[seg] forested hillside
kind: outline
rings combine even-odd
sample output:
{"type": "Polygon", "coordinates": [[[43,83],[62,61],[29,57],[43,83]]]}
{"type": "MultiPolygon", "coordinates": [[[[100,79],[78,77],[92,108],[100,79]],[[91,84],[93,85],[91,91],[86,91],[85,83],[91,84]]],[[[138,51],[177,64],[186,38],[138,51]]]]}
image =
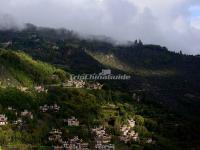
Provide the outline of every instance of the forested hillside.
{"type": "Polygon", "coordinates": [[[31,86],[39,84],[49,84],[53,82],[55,83],[63,81],[66,79],[67,75],[63,70],[59,69],[57,69],[51,65],[48,64],[43,62],[34,60],[29,56],[23,52],[18,51],[14,52],[14,51],[0,49],[0,74],[1,84],[5,86],[8,85],[12,86],[13,85],[17,86],[15,85],[31,86]]]}
{"type": "Polygon", "coordinates": [[[199,56],[191,56],[180,53],[171,52],[167,48],[156,45],[144,45],[140,39],[123,45],[116,44],[108,38],[93,37],[85,38],[81,37],[74,32],[63,29],[54,29],[41,27],[37,27],[28,23],[25,29],[19,30],[0,30],[0,117],[5,120],[0,127],[0,144],[4,149],[13,148],[21,150],[32,149],[45,149],[49,150],[63,145],[77,136],[82,139],[91,150],[95,149],[95,143],[99,137],[94,131],[102,127],[101,131],[107,143],[115,145],[116,150],[125,150],[140,149],[148,150],[199,149],[200,121],[199,117],[200,113],[200,60],[199,56]],[[107,68],[111,69],[112,74],[127,74],[131,76],[131,80],[119,80],[108,81],[104,80],[96,81],[73,81],[69,80],[70,74],[98,73],[107,68]],[[82,86],[83,82],[85,84],[97,85],[97,81],[104,86],[101,88],[82,86]],[[25,87],[32,90],[24,90],[18,87],[25,87]],[[74,82],[70,87],[65,84],[74,82]]]}
{"type": "Polygon", "coordinates": [[[199,99],[200,79],[200,60],[198,56],[191,56],[180,53],[171,52],[165,47],[154,45],[144,45],[140,39],[133,42],[130,42],[125,45],[116,45],[110,38],[94,37],[85,38],[81,37],[75,32],[64,29],[56,29],[40,27],[37,27],[31,24],[27,24],[23,30],[6,30],[0,31],[0,39],[1,47],[8,49],[17,50],[19,49],[31,55],[35,59],[47,62],[72,73],[99,73],[104,68],[111,68],[113,73],[126,73],[131,75],[132,77],[130,81],[115,82],[109,82],[109,88],[127,91],[149,91],[156,97],[156,101],[165,105],[177,111],[176,107],[180,107],[179,111],[183,114],[190,115],[192,112],[192,116],[200,112],[196,109],[200,102],[194,99],[199,99]],[[187,95],[192,95],[189,101],[187,95]],[[184,95],[184,97],[179,97],[179,95],[184,95]]]}

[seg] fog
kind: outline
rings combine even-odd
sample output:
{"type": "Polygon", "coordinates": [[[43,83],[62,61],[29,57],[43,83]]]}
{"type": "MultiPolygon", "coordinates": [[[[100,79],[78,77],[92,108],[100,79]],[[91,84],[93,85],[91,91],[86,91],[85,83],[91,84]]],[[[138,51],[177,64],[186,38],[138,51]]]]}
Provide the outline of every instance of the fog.
{"type": "Polygon", "coordinates": [[[74,30],[84,35],[104,35],[109,36],[120,42],[133,41],[138,38],[147,44],[159,44],[173,51],[178,51],[182,50],[184,53],[191,54],[200,54],[200,1],[196,0],[121,0],[0,0],[0,28],[4,29],[17,27],[22,28],[24,23],[31,23],[40,26],[44,26],[58,28],[63,27],[67,29],[74,30]]]}

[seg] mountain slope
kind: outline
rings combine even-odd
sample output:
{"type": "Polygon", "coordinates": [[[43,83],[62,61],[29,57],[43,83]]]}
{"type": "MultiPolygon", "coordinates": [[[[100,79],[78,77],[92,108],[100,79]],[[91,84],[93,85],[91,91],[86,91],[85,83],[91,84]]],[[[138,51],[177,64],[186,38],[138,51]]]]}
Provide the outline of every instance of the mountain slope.
{"type": "Polygon", "coordinates": [[[114,68],[125,72],[141,76],[156,76],[175,75],[177,73],[174,68],[168,69],[170,68],[158,69],[153,69],[140,67],[134,64],[135,63],[128,62],[121,60],[120,59],[115,53],[111,52],[112,53],[107,53],[105,54],[100,52],[86,51],[88,54],[100,63],[110,67],[110,68],[114,68]]]}
{"type": "Polygon", "coordinates": [[[108,68],[112,69],[112,74],[125,73],[131,75],[131,80],[125,81],[100,81],[104,83],[104,89],[100,90],[65,88],[61,86],[50,87],[47,93],[40,93],[22,92],[14,88],[10,88],[0,89],[0,106],[0,113],[7,115],[10,122],[17,119],[14,113],[12,114],[7,108],[12,105],[19,113],[26,108],[34,113],[34,121],[26,121],[26,126],[22,133],[18,133],[19,138],[16,139],[16,133],[18,129],[12,128],[13,134],[5,137],[11,131],[6,129],[0,133],[0,140],[3,137],[8,139],[5,143],[9,144],[9,138],[14,142],[29,144],[33,146],[38,145],[53,146],[48,140],[48,134],[52,128],[58,128],[62,129],[65,139],[74,136],[79,136],[85,140],[94,144],[94,140],[91,136],[91,130],[92,126],[105,125],[114,137],[113,141],[116,142],[116,150],[118,150],[118,145],[124,149],[200,149],[199,141],[200,89],[200,61],[199,57],[185,55],[168,51],[166,48],[155,45],[143,45],[141,42],[128,45],[116,45],[100,40],[82,39],[70,31],[45,28],[40,28],[30,25],[25,29],[18,31],[12,30],[0,31],[0,46],[4,48],[0,50],[0,81],[3,86],[7,86],[11,85],[16,86],[20,85],[27,86],[31,86],[37,84],[45,84],[63,82],[67,77],[66,72],[51,65],[55,65],[72,73],[99,73],[101,69],[108,68]],[[119,130],[122,125],[127,122],[127,119],[133,117],[137,121],[134,130],[139,133],[140,140],[126,145],[119,141],[119,130]],[[67,126],[63,121],[72,116],[76,116],[81,121],[81,126],[73,128],[67,126]],[[60,111],[43,113],[39,111],[40,106],[46,105],[50,106],[56,104],[60,106],[60,111]],[[150,145],[145,142],[151,137],[155,143],[150,145]]]}
{"type": "Polygon", "coordinates": [[[5,86],[8,85],[19,85],[30,86],[36,84],[42,84],[52,82],[59,82],[62,80],[64,80],[66,75],[65,72],[60,69],[56,69],[56,68],[46,63],[44,63],[40,61],[36,61],[26,54],[22,52],[16,51],[17,52],[12,51],[8,51],[6,50],[0,49],[0,76],[1,84],[5,86]],[[54,78],[55,80],[51,79],[54,78]]]}
{"type": "Polygon", "coordinates": [[[29,24],[25,29],[18,31],[12,30],[0,31],[0,37],[1,47],[8,49],[17,50],[19,49],[31,55],[34,59],[38,59],[55,65],[67,71],[74,73],[97,73],[101,72],[101,69],[108,68],[112,69],[112,74],[125,73],[129,74],[133,77],[128,81],[120,81],[114,82],[104,81],[110,89],[132,92],[133,93],[138,91],[149,92],[156,97],[155,101],[174,110],[179,112],[182,115],[197,116],[200,112],[198,108],[200,102],[199,102],[198,98],[200,95],[200,58],[196,56],[188,56],[181,53],[170,52],[167,48],[156,45],[145,45],[140,42],[136,42],[125,45],[115,45],[104,40],[92,39],[84,39],[79,37],[74,32],[62,29],[54,29],[38,27],[29,24]],[[189,101],[187,96],[188,94],[194,96],[189,101]]]}

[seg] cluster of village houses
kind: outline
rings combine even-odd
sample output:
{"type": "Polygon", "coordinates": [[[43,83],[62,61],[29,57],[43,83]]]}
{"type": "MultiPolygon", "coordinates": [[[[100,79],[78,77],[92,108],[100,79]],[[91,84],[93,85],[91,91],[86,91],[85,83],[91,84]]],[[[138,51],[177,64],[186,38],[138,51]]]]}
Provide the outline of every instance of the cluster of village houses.
{"type": "MultiPolygon", "coordinates": [[[[48,141],[49,140],[51,142],[56,143],[56,146],[54,146],[54,150],[64,150],[62,149],[71,150],[89,150],[89,143],[83,142],[84,141],[77,136],[74,136],[74,137],[67,140],[63,140],[62,137],[62,131],[59,129],[52,129],[49,133],[48,141]]],[[[65,119],[64,118],[64,123],[67,123],[68,126],[79,126],[79,120],[76,118],[72,116],[71,118],[65,119]]]]}
{"type": "MultiPolygon", "coordinates": [[[[68,80],[64,83],[62,83],[63,88],[64,87],[75,88],[84,88],[97,90],[101,90],[103,86],[104,85],[97,82],[86,82],[82,80],[68,80]]],[[[48,88],[47,90],[43,85],[37,85],[39,86],[35,86],[34,89],[35,91],[39,93],[43,92],[47,93],[48,92],[48,88]]],[[[29,89],[28,87],[18,86],[16,88],[21,91],[23,92],[27,92],[29,89]]]]}
{"type": "Polygon", "coordinates": [[[70,138],[66,140],[63,140],[62,137],[62,131],[58,129],[52,129],[49,133],[48,141],[49,140],[51,142],[56,143],[56,146],[54,146],[54,150],[89,150],[88,145],[89,147],[89,144],[85,142],[82,142],[84,141],[77,136],[72,137],[74,138],[70,138]]]}
{"type": "MultiPolygon", "coordinates": [[[[44,92],[46,92],[47,94],[48,90],[49,89],[45,89],[45,87],[41,85],[37,86],[36,87],[35,85],[34,90],[39,93],[44,92]]],[[[28,87],[18,86],[17,85],[17,89],[23,92],[26,92],[30,89],[28,87]]]]}
{"type": "Polygon", "coordinates": [[[91,82],[86,82],[82,80],[68,80],[67,82],[63,84],[63,86],[70,87],[78,88],[82,88],[93,89],[98,90],[102,89],[103,86],[104,85],[97,82],[93,82],[89,83],[91,82]]]}
{"type": "MultiPolygon", "coordinates": [[[[49,89],[47,89],[42,85],[37,85],[39,86],[34,86],[34,90],[39,93],[44,92],[46,92],[47,94],[48,90],[49,89]]],[[[16,86],[17,89],[23,92],[26,92],[30,89],[28,87],[20,86],[16,86]]],[[[2,88],[6,88],[8,86],[15,87],[10,84],[12,83],[8,83],[8,85],[7,86],[3,86],[3,84],[0,80],[0,87],[2,88]]],[[[10,81],[12,79],[8,78],[7,81],[10,81]]]]}
{"type": "MultiPolygon", "coordinates": [[[[27,110],[26,109],[18,114],[18,112],[13,107],[9,106],[8,109],[10,111],[16,112],[15,113],[15,115],[18,116],[17,120],[13,121],[12,124],[15,125],[22,125],[23,121],[23,118],[26,118],[33,119],[33,115],[32,112],[31,112],[27,110]]],[[[8,124],[8,119],[5,114],[0,114],[0,124],[1,126],[4,125],[8,124]]]]}
{"type": "MultiPolygon", "coordinates": [[[[120,140],[121,141],[125,143],[125,144],[129,143],[133,141],[138,141],[139,139],[139,134],[136,132],[135,132],[133,128],[135,127],[135,123],[134,119],[128,119],[128,125],[122,125],[120,129],[121,134],[119,138],[120,140]]],[[[155,144],[155,140],[151,139],[153,138],[148,138],[146,141],[147,144],[155,144]]]]}
{"type": "MultiPolygon", "coordinates": [[[[77,136],[75,136],[72,138],[67,140],[63,140],[62,137],[62,131],[59,129],[52,129],[49,133],[48,140],[51,142],[56,143],[54,147],[55,150],[64,150],[62,149],[71,150],[89,150],[89,144],[85,142],[77,136]]],[[[114,144],[111,144],[112,136],[112,135],[107,133],[105,127],[101,126],[99,127],[93,128],[92,127],[91,132],[94,136],[95,144],[94,146],[96,150],[114,150],[115,148],[114,144]]],[[[122,125],[120,129],[121,133],[119,137],[120,141],[121,141],[127,144],[128,143],[134,141],[138,141],[139,137],[138,133],[134,131],[135,123],[134,119],[128,119],[128,124],[124,125],[122,125]]],[[[25,110],[20,113],[20,117],[15,121],[13,121],[14,126],[15,125],[21,125],[23,122],[23,117],[28,117],[29,119],[33,119],[33,115],[30,111],[26,110],[25,110]]],[[[49,111],[50,110],[54,112],[58,112],[60,108],[61,107],[56,104],[48,106],[46,103],[44,106],[40,106],[40,111],[45,112],[49,111]]],[[[78,119],[73,116],[69,117],[71,118],[65,119],[62,121],[67,124],[69,126],[79,126],[80,123],[78,119]]],[[[0,114],[0,126],[6,125],[8,123],[7,118],[5,114],[0,114]]],[[[153,138],[149,138],[146,142],[146,143],[152,144],[156,142],[151,139],[153,138]]],[[[17,114],[17,110],[11,107],[8,107],[8,110],[16,112],[16,116],[17,114]]]]}
{"type": "Polygon", "coordinates": [[[45,105],[39,107],[40,111],[44,113],[47,112],[58,112],[60,110],[60,106],[56,105],[58,104],[50,105],[45,104],[45,105]]]}
{"type": "Polygon", "coordinates": [[[94,128],[93,127],[92,132],[95,136],[95,141],[96,145],[95,143],[95,148],[98,150],[113,150],[115,149],[114,144],[111,144],[111,142],[112,136],[110,134],[106,133],[106,132],[105,128],[101,126],[102,127],[94,128]]]}
{"type": "MultiPolygon", "coordinates": [[[[104,85],[97,82],[88,82],[81,80],[67,80],[63,83],[62,84],[63,87],[72,88],[84,88],[97,90],[101,90],[103,86],[104,85]]],[[[36,85],[38,86],[34,86],[34,90],[39,93],[43,92],[47,93],[48,91],[47,87],[46,89],[44,85],[36,85]]],[[[22,86],[16,86],[17,89],[23,92],[27,92],[31,89],[30,88],[22,86]]],[[[3,86],[1,82],[0,83],[1,88],[6,88],[6,86],[3,86]]],[[[11,86],[11,83],[8,83],[8,86],[11,86]]],[[[52,86],[57,86],[56,84],[54,85],[49,85],[52,86]]],[[[7,80],[10,81],[9,77],[7,80]]]]}
{"type": "MultiPolygon", "coordinates": [[[[14,112],[17,117],[18,117],[17,120],[13,121],[13,123],[11,124],[18,125],[22,125],[23,121],[23,118],[33,119],[33,113],[25,109],[25,110],[20,112],[19,114],[16,109],[11,106],[10,105],[7,109],[10,111],[14,112]]],[[[46,103],[44,106],[41,106],[39,107],[40,111],[44,113],[49,111],[50,112],[58,112],[60,110],[60,106],[59,106],[56,104],[48,106],[46,103]]],[[[6,125],[8,122],[8,120],[5,114],[0,114],[0,125],[6,125]]]]}
{"type": "MultiPolygon", "coordinates": [[[[54,147],[55,150],[59,150],[63,149],[70,150],[89,150],[89,143],[83,142],[84,141],[77,136],[75,136],[72,138],[67,140],[63,140],[62,137],[62,131],[59,129],[52,129],[49,133],[48,140],[51,142],[56,143],[54,147]]],[[[112,137],[112,136],[107,133],[106,132],[105,128],[101,127],[97,128],[94,128],[90,131],[94,134],[95,144],[95,149],[100,150],[114,150],[114,144],[110,144],[112,137]]],[[[73,116],[69,118],[63,121],[69,126],[79,126],[79,120],[73,116]]],[[[7,117],[3,114],[1,114],[0,117],[0,125],[5,125],[9,122],[7,122],[7,117]]],[[[21,111],[21,116],[27,116],[27,114],[30,118],[34,118],[33,117],[32,113],[26,110],[22,112],[21,111]]],[[[22,119],[20,118],[17,119],[17,120],[13,122],[13,124],[17,124],[22,123],[22,119]]]]}
{"type": "MultiPolygon", "coordinates": [[[[52,129],[49,133],[49,135],[48,140],[51,142],[56,143],[56,146],[54,146],[54,150],[64,150],[62,149],[71,150],[89,150],[89,143],[85,142],[77,136],[74,136],[74,137],[67,140],[63,140],[62,137],[62,131],[59,129],[52,129]]],[[[93,128],[91,131],[94,136],[95,142],[94,148],[97,150],[113,150],[115,149],[114,144],[110,144],[112,137],[111,135],[107,134],[105,129],[104,127],[101,127],[97,128],[93,128]]],[[[70,118],[66,119],[64,119],[64,122],[67,123],[68,126],[79,126],[79,120],[76,118],[72,116],[70,118]]]]}
{"type": "Polygon", "coordinates": [[[137,141],[139,138],[138,133],[133,130],[133,128],[135,125],[135,121],[132,119],[128,119],[128,125],[122,125],[120,129],[121,133],[120,140],[124,142],[125,143],[127,143],[133,141],[137,141]]]}

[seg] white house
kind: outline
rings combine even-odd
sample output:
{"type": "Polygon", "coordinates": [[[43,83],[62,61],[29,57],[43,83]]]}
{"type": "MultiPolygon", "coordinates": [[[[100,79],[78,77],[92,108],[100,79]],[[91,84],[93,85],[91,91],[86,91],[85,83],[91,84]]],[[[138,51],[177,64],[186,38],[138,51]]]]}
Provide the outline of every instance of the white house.
{"type": "Polygon", "coordinates": [[[0,125],[6,125],[7,123],[7,116],[6,118],[5,114],[0,114],[0,125]]]}
{"type": "Polygon", "coordinates": [[[52,129],[49,133],[49,135],[48,140],[51,141],[62,141],[62,132],[58,129],[52,129]]]}
{"type": "Polygon", "coordinates": [[[23,122],[21,118],[19,118],[15,121],[13,121],[13,124],[16,125],[21,125],[23,122]]]}
{"type": "Polygon", "coordinates": [[[115,150],[115,145],[113,144],[96,144],[95,147],[97,150],[115,150]]]}
{"type": "Polygon", "coordinates": [[[110,143],[110,142],[112,138],[112,136],[106,133],[105,128],[101,126],[102,127],[92,129],[92,133],[96,134],[95,135],[95,140],[97,144],[105,144],[110,143]]]}
{"type": "Polygon", "coordinates": [[[40,108],[40,111],[45,112],[47,112],[49,110],[49,106],[45,104],[44,106],[40,106],[39,110],[40,108]]]}
{"type": "Polygon", "coordinates": [[[132,129],[135,125],[135,121],[133,119],[129,119],[131,120],[128,120],[129,125],[132,129]]]}
{"type": "Polygon", "coordinates": [[[69,118],[67,121],[68,123],[68,126],[79,126],[79,122],[78,119],[75,118],[75,117],[71,117],[73,118],[69,118]]]}
{"type": "Polygon", "coordinates": [[[48,90],[43,87],[45,86],[40,86],[42,85],[38,86],[35,86],[35,91],[39,92],[38,93],[42,92],[46,92],[47,94],[48,90]]]}
{"type": "Polygon", "coordinates": [[[23,117],[27,117],[31,119],[33,119],[33,115],[32,112],[30,112],[26,110],[25,109],[22,113],[21,111],[21,116],[23,117]]]}

